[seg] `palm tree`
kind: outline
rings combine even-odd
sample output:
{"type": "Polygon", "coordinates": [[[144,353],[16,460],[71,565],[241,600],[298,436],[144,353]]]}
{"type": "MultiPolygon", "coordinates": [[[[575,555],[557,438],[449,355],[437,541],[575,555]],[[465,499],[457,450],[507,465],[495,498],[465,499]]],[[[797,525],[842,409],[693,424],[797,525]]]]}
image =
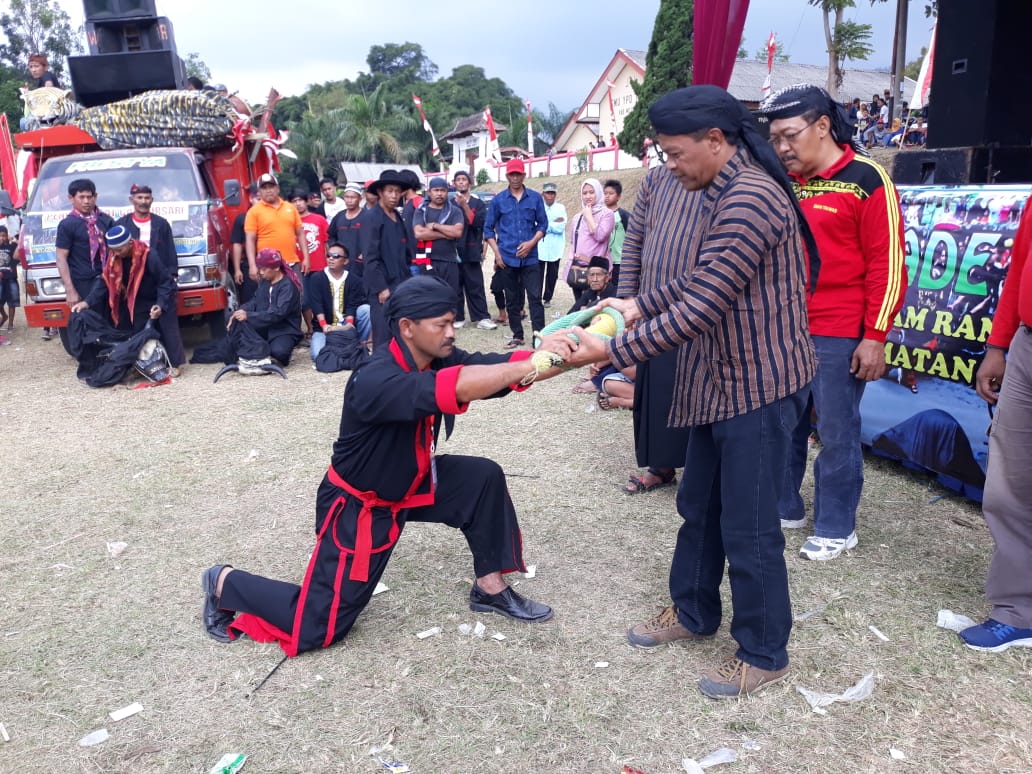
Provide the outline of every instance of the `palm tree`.
{"type": "Polygon", "coordinates": [[[340,113],[342,132],[339,146],[343,156],[356,160],[367,159],[374,164],[379,159],[402,162],[416,155],[419,151],[411,139],[420,128],[418,121],[407,111],[396,105],[389,105],[382,85],[369,94],[352,94],[347,96],[345,105],[334,113],[340,113]]]}
{"type": "Polygon", "coordinates": [[[324,176],[324,170],[346,155],[343,151],[341,140],[344,130],[344,119],[342,108],[319,114],[315,114],[309,111],[304,114],[296,127],[290,133],[290,147],[298,155],[298,162],[307,164],[313,168],[320,179],[324,176]]]}

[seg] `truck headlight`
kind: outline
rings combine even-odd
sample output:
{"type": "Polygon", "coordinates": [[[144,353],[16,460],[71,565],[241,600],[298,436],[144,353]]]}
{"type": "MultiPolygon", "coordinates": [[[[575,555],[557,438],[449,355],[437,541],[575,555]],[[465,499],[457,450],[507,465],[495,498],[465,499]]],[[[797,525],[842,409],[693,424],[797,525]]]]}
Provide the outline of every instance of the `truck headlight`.
{"type": "Polygon", "coordinates": [[[201,280],[201,272],[200,267],[192,266],[178,267],[177,282],[180,285],[198,284],[201,280]]]}
{"type": "Polygon", "coordinates": [[[60,278],[44,278],[40,280],[40,286],[43,296],[64,296],[66,292],[63,282],[60,278]]]}

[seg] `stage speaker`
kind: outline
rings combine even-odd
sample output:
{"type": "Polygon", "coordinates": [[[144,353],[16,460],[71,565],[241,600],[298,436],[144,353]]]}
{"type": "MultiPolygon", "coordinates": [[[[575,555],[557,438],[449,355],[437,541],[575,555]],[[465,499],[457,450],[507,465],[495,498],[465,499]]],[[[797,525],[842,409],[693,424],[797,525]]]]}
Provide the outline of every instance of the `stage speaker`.
{"type": "Polygon", "coordinates": [[[151,19],[136,19],[101,22],[85,22],[85,28],[90,54],[103,54],[145,51],[175,50],[174,34],[171,23],[167,17],[158,17],[151,19]]]}
{"type": "Polygon", "coordinates": [[[135,17],[158,17],[155,0],[83,0],[86,22],[93,21],[135,17]]]}
{"type": "Polygon", "coordinates": [[[1032,102],[1027,87],[1029,82],[1025,52],[1028,31],[1032,28],[1032,1],[1018,0],[938,0],[938,19],[929,107],[927,144],[929,148],[955,148],[996,144],[1004,146],[1032,146],[1032,102]]]}
{"type": "Polygon", "coordinates": [[[892,178],[897,185],[975,185],[1025,183],[1032,181],[1032,146],[1018,147],[981,146],[977,147],[918,150],[905,150],[896,154],[893,161],[892,178]]]}
{"type": "Polygon", "coordinates": [[[68,62],[73,90],[77,101],[86,108],[116,101],[150,90],[180,89],[185,87],[185,75],[183,65],[175,50],[143,51],[69,57],[68,62]]]}

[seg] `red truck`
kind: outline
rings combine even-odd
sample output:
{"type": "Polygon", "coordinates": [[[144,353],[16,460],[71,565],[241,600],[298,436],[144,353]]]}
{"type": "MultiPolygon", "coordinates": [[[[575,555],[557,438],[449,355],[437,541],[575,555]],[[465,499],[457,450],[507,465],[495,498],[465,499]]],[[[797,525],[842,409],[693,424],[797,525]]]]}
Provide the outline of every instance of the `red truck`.
{"type": "Polygon", "coordinates": [[[178,284],[178,312],[180,317],[208,321],[214,336],[223,333],[226,312],[236,307],[236,292],[229,263],[232,220],[248,206],[241,193],[253,177],[246,150],[223,149],[203,151],[191,148],[142,148],[102,151],[93,137],[74,126],[57,126],[15,135],[16,146],[32,152],[38,165],[38,176],[23,213],[20,240],[25,279],[25,313],[30,327],[59,327],[63,340],[70,309],[64,300],[65,289],[56,267],[55,242],[57,226],[70,210],[67,188],[69,181],[86,177],[96,183],[99,209],[116,218],[130,211],[129,190],[133,184],[150,185],[154,195],[153,211],[171,222],[179,259],[178,284]]]}

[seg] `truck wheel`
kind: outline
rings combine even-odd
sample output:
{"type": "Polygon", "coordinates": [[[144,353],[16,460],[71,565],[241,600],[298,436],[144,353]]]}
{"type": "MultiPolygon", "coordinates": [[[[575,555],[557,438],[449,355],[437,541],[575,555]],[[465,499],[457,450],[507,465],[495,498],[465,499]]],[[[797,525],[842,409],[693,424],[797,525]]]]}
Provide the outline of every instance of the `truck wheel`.
{"type": "Polygon", "coordinates": [[[70,347],[70,341],[67,327],[59,327],[57,330],[62,345],[67,354],[71,357],[75,357],[73,352],[70,347]]]}

